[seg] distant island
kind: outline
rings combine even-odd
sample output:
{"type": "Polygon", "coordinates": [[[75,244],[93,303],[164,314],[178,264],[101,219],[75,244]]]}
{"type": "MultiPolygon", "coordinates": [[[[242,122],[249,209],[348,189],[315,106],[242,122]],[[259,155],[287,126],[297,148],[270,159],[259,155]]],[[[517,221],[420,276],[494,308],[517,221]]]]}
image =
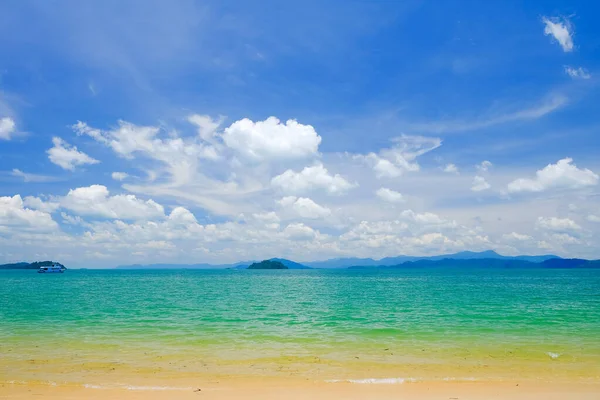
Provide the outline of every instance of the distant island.
{"type": "MultiPolygon", "coordinates": [[[[321,261],[310,261],[299,263],[283,258],[272,258],[266,261],[279,262],[290,270],[303,269],[312,269],[401,268],[457,268],[461,267],[484,268],[536,268],[559,269],[586,268],[600,268],[600,260],[589,260],[574,258],[562,258],[553,254],[539,255],[524,255],[508,256],[499,254],[492,250],[480,251],[482,252],[464,251],[455,253],[430,256],[410,256],[402,255],[378,259],[368,258],[337,258],[321,261]]],[[[120,269],[247,269],[252,264],[260,264],[259,259],[228,264],[212,264],[206,263],[184,264],[146,264],[124,265],[115,268],[120,269]]]]}
{"type": "Polygon", "coordinates": [[[251,264],[251,265],[246,268],[249,269],[270,269],[268,270],[277,269],[290,269],[282,263],[282,262],[274,260],[263,260],[263,261],[251,264]]]}
{"type": "Polygon", "coordinates": [[[60,263],[52,261],[40,261],[31,263],[23,262],[4,264],[0,264],[0,270],[36,270],[42,267],[49,267],[55,265],[59,266],[65,269],[67,268],[60,263]]]}

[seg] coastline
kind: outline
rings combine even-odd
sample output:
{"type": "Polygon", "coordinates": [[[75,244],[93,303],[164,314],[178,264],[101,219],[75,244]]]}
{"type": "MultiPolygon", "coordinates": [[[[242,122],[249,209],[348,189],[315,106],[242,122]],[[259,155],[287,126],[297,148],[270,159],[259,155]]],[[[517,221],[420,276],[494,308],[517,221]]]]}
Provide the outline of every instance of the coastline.
{"type": "Polygon", "coordinates": [[[306,399],[321,400],[338,398],[352,400],[364,399],[377,400],[404,398],[420,400],[447,399],[473,400],[494,399],[511,399],[522,400],[537,399],[552,400],[556,399],[595,400],[600,392],[600,382],[590,383],[553,383],[534,381],[474,382],[415,382],[371,384],[341,383],[331,383],[297,379],[268,379],[255,378],[251,379],[236,379],[201,382],[189,387],[165,387],[141,386],[116,388],[84,387],[79,385],[23,384],[1,384],[0,389],[0,399],[22,399],[42,396],[46,399],[57,400],[72,400],[84,398],[93,400],[116,399],[134,400],[199,399],[229,400],[234,399],[306,399]]]}

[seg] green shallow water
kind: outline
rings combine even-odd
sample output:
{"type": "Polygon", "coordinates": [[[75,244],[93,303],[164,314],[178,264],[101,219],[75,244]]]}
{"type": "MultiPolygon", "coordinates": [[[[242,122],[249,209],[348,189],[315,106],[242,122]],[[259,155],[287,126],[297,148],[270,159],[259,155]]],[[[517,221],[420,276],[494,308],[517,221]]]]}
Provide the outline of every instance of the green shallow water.
{"type": "Polygon", "coordinates": [[[323,379],[414,377],[421,379],[568,379],[597,380],[600,374],[600,270],[413,270],[361,271],[357,270],[219,271],[187,270],[173,271],[68,271],[64,274],[39,275],[32,271],[0,271],[0,380],[48,380],[66,382],[103,382],[116,372],[126,382],[153,377],[157,379],[185,379],[198,376],[293,376],[323,379]]]}

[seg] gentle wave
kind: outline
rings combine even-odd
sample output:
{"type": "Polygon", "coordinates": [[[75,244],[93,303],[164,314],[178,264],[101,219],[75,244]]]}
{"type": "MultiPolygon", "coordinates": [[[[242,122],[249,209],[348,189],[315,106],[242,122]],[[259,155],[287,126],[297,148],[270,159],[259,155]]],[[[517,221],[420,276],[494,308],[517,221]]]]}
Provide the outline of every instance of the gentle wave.
{"type": "Polygon", "coordinates": [[[547,352],[546,354],[553,359],[557,359],[562,354],[551,352],[547,352]]]}

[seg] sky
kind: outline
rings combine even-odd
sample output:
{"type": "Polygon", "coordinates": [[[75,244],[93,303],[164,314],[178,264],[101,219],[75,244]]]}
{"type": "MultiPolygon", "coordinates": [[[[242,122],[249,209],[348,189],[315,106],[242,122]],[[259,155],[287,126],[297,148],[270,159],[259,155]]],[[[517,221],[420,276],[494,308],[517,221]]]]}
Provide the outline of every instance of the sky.
{"type": "Polygon", "coordinates": [[[438,254],[492,249],[504,254],[554,254],[565,257],[600,258],[600,120],[598,115],[600,63],[600,3],[588,1],[409,1],[397,2],[333,1],[123,1],[85,2],[62,0],[50,2],[22,0],[0,2],[0,262],[56,260],[73,267],[102,267],[139,263],[223,263],[283,256],[300,262],[332,258],[438,254]]]}

